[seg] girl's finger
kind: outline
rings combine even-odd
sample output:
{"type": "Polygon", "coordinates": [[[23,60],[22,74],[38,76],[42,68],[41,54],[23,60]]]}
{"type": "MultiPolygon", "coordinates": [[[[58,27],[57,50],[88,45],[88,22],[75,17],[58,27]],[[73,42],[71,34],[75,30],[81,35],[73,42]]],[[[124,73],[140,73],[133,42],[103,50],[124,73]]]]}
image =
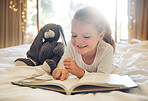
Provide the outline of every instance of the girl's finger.
{"type": "Polygon", "coordinates": [[[69,74],[70,73],[66,73],[66,78],[68,78],[69,74]]]}
{"type": "Polygon", "coordinates": [[[69,58],[67,58],[62,62],[70,62],[74,60],[72,59],[68,57],[69,58]]]}
{"type": "Polygon", "coordinates": [[[65,78],[66,80],[66,74],[67,72],[66,71],[62,71],[60,79],[62,82],[65,78]]]}
{"type": "Polygon", "coordinates": [[[64,66],[70,66],[72,65],[68,63],[64,63],[64,66]]]}
{"type": "Polygon", "coordinates": [[[71,69],[71,66],[65,66],[66,69],[71,69]]]}
{"type": "Polygon", "coordinates": [[[60,79],[61,73],[61,71],[57,71],[55,77],[55,79],[60,79]]]}
{"type": "Polygon", "coordinates": [[[70,61],[67,57],[66,60],[65,58],[63,62],[70,62],[70,61]]]}
{"type": "Polygon", "coordinates": [[[73,74],[71,69],[67,69],[69,73],[72,73],[73,74]]]}

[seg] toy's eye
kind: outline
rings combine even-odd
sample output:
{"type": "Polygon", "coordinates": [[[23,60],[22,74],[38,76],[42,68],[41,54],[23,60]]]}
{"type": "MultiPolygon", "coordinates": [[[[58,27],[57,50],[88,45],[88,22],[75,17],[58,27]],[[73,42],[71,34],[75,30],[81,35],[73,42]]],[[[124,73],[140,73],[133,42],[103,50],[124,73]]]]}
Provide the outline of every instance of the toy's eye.
{"type": "Polygon", "coordinates": [[[56,35],[55,34],[52,30],[47,31],[49,32],[45,32],[44,37],[47,38],[52,38],[56,35]]]}

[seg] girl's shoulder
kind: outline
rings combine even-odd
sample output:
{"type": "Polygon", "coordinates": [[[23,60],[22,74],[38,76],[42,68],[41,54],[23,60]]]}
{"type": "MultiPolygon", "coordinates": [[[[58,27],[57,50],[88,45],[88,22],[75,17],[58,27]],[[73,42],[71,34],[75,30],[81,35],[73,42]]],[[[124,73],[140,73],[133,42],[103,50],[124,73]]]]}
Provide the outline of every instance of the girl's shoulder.
{"type": "Polygon", "coordinates": [[[113,47],[108,43],[103,40],[101,40],[98,45],[97,48],[99,50],[105,51],[106,50],[113,50],[113,47]]]}
{"type": "Polygon", "coordinates": [[[72,41],[69,41],[66,47],[66,50],[71,52],[74,53],[75,53],[75,49],[71,42],[72,41]]]}
{"type": "Polygon", "coordinates": [[[69,41],[67,47],[71,48],[72,50],[74,47],[71,42],[72,41],[69,41]]]}

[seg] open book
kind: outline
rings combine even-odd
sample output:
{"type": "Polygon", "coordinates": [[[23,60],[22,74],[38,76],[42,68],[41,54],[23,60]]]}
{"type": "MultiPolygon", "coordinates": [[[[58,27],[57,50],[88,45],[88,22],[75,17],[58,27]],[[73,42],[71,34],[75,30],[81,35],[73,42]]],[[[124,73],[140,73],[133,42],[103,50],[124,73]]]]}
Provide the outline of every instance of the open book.
{"type": "Polygon", "coordinates": [[[56,91],[67,94],[68,95],[77,93],[88,92],[106,91],[116,90],[127,89],[135,87],[137,87],[137,86],[131,78],[127,75],[121,76],[117,74],[111,74],[93,73],[87,73],[89,74],[85,74],[81,79],[77,78],[74,76],[69,76],[66,80],[62,81],[53,79],[52,76],[49,76],[50,79],[42,79],[39,77],[30,78],[18,81],[12,82],[14,84],[22,86],[27,86],[35,88],[40,88],[50,90],[56,91]]]}

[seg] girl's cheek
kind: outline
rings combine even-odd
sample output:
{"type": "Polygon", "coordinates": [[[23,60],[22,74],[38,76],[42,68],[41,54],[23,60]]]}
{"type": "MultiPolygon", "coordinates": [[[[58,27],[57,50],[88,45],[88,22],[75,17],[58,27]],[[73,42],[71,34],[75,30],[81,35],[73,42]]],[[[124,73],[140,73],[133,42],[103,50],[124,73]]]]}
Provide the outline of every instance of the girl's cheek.
{"type": "Polygon", "coordinates": [[[71,38],[71,44],[73,42],[73,38],[71,38]]]}
{"type": "Polygon", "coordinates": [[[74,46],[75,41],[72,37],[71,40],[71,42],[74,46]]]}

